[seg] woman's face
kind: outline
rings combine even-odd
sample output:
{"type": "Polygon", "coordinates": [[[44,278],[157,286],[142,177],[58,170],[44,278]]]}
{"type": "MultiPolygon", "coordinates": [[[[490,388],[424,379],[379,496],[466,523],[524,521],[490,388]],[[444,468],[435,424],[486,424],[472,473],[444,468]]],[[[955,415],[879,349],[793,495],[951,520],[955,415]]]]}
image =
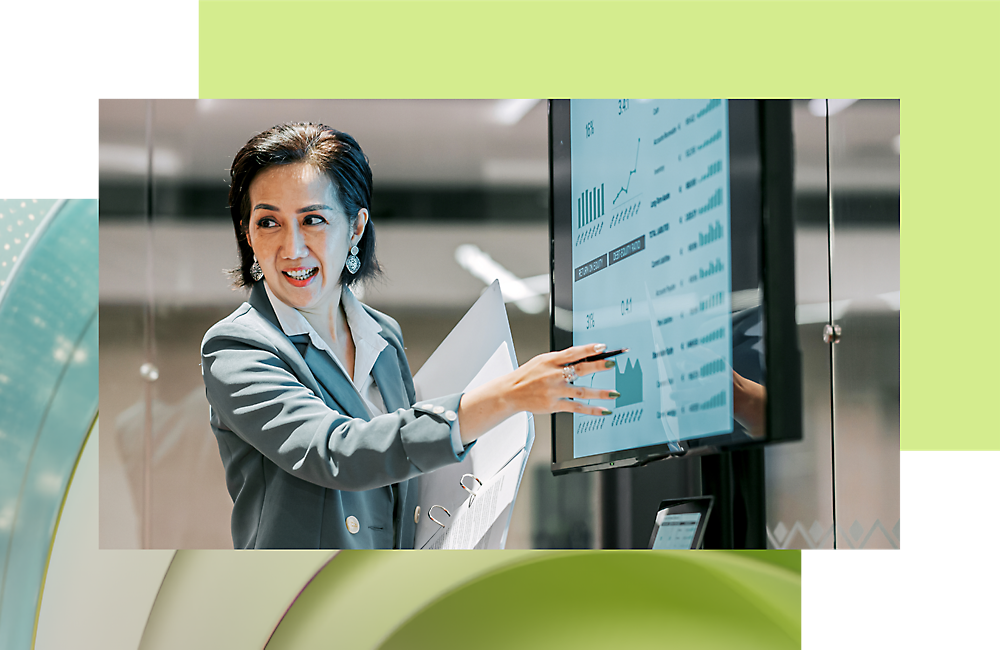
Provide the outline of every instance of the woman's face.
{"type": "Polygon", "coordinates": [[[363,208],[359,213],[355,228],[351,230],[349,220],[337,197],[334,184],[325,173],[306,162],[270,167],[258,173],[250,185],[249,192],[251,210],[247,237],[270,288],[277,297],[290,306],[302,310],[317,310],[329,304],[331,299],[339,299],[341,288],[338,282],[351,246],[361,239],[369,213],[363,208]]]}

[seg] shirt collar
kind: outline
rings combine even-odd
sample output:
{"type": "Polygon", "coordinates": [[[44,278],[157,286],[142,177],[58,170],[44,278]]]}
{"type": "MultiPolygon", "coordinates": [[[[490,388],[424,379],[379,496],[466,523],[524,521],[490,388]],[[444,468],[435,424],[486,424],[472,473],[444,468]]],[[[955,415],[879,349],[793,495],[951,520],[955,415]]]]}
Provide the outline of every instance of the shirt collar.
{"type": "MultiPolygon", "coordinates": [[[[364,308],[362,304],[345,284],[342,289],[341,299],[355,345],[355,376],[353,380],[356,386],[361,386],[365,377],[369,375],[379,354],[388,344],[380,334],[382,327],[364,308]]],[[[339,363],[326,343],[300,312],[276,297],[265,281],[264,287],[282,331],[288,336],[308,334],[312,346],[325,351],[339,363]]]]}

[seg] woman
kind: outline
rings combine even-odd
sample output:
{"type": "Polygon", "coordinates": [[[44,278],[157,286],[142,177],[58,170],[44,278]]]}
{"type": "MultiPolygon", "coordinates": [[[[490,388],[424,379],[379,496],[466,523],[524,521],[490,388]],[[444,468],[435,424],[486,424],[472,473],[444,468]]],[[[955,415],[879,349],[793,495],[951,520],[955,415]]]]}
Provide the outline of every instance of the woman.
{"type": "Polygon", "coordinates": [[[516,370],[470,392],[416,402],[398,323],[359,302],[349,287],[379,274],[370,209],[373,178],[366,158],[354,138],[323,125],[286,123],[254,136],[238,153],[231,168],[230,205],[241,264],[234,272],[236,284],[250,289],[249,301],[209,330],[202,343],[202,365],[212,424],[226,471],[227,485],[233,499],[232,532],[236,548],[412,548],[419,513],[415,476],[461,460],[474,440],[519,410],[543,413],[562,411],[605,416],[611,411],[570,399],[614,399],[616,392],[572,386],[573,378],[613,367],[613,362],[572,363],[604,349],[604,345],[587,345],[537,356],[516,370]]]}

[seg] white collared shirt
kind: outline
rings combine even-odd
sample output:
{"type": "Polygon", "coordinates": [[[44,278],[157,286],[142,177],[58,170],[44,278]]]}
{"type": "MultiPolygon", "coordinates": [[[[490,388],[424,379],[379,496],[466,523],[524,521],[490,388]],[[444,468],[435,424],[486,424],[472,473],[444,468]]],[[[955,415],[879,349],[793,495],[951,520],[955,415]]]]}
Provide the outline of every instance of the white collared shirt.
{"type": "MultiPolygon", "coordinates": [[[[355,346],[355,362],[352,383],[368,409],[370,416],[385,414],[387,410],[379,390],[371,374],[372,369],[379,354],[388,344],[380,334],[382,328],[364,309],[348,287],[344,284],[341,299],[355,346]]],[[[313,346],[326,352],[349,378],[350,375],[342,362],[302,314],[276,297],[265,281],[265,289],[282,331],[289,336],[307,334],[313,346]]]]}
{"type": "MultiPolygon", "coordinates": [[[[378,356],[389,344],[380,334],[382,327],[369,315],[350,289],[343,284],[341,300],[355,346],[354,376],[350,380],[372,417],[387,413],[384,401],[371,373],[378,356]]],[[[265,289],[282,331],[288,336],[307,334],[313,346],[326,352],[350,379],[349,374],[341,361],[301,313],[276,297],[264,280],[265,289]]],[[[456,454],[461,454],[464,448],[460,436],[459,424],[456,419],[451,428],[453,448],[456,454]]]]}

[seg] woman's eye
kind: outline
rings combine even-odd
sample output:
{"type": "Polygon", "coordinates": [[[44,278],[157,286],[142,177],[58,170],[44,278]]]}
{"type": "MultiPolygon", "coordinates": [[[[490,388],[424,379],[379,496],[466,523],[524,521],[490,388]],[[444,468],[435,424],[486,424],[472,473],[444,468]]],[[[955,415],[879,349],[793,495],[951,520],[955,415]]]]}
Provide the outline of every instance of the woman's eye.
{"type": "Polygon", "coordinates": [[[307,215],[303,220],[303,225],[318,225],[327,222],[324,218],[318,215],[307,215]]]}
{"type": "Polygon", "coordinates": [[[263,217],[257,221],[257,228],[271,228],[277,226],[277,222],[273,218],[267,217],[263,217]]]}

